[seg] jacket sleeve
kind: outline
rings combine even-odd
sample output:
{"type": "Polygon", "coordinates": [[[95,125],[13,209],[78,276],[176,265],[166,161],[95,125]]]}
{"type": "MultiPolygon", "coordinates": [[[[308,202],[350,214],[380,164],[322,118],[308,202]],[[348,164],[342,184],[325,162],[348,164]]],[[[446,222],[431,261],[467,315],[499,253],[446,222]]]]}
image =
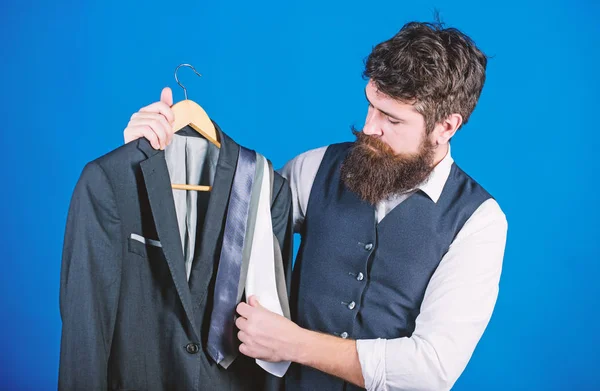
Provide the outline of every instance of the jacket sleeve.
{"type": "Polygon", "coordinates": [[[273,228],[274,233],[280,245],[283,263],[287,291],[288,299],[290,294],[290,289],[293,259],[293,225],[292,202],[292,194],[287,180],[276,173],[276,179],[274,183],[271,212],[273,228]]]}
{"type": "Polygon", "coordinates": [[[108,389],[107,378],[107,367],[116,317],[121,279],[122,243],[121,223],[119,218],[114,192],[105,173],[97,163],[91,162],[84,169],[75,188],[71,201],[67,219],[63,250],[60,281],[60,310],[62,325],[58,390],[104,390],[108,389]]]}

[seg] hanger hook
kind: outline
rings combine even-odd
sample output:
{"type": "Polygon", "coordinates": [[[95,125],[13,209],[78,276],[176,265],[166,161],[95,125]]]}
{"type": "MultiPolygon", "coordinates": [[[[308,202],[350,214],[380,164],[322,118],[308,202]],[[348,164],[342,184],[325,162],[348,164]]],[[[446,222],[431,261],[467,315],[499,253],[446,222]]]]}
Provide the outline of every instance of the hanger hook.
{"type": "Polygon", "coordinates": [[[184,95],[186,100],[188,99],[187,92],[187,90],[180,82],[177,75],[177,70],[178,72],[179,68],[183,66],[191,68],[198,76],[202,76],[201,74],[197,72],[193,66],[189,64],[181,64],[176,68],[175,73],[175,79],[177,83],[184,91],[184,95]]]}

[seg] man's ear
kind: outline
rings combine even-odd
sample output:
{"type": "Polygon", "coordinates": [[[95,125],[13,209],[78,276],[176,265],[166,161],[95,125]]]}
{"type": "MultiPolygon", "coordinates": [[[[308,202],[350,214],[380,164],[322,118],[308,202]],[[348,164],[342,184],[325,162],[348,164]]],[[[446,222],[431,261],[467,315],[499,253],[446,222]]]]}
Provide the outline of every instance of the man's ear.
{"type": "Polygon", "coordinates": [[[434,140],[436,145],[440,145],[447,144],[462,124],[463,120],[460,114],[455,113],[450,115],[445,119],[441,122],[436,125],[434,129],[434,140]]]}

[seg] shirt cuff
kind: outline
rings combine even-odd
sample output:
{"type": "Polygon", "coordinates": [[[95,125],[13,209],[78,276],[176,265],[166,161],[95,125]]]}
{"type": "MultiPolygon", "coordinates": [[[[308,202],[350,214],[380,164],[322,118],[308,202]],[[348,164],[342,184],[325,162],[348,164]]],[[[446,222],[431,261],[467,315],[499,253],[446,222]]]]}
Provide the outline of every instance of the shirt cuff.
{"type": "Polygon", "coordinates": [[[386,346],[387,340],[383,339],[373,339],[369,340],[357,340],[356,343],[358,355],[365,384],[366,389],[370,391],[382,391],[386,390],[386,367],[385,362],[386,346]]]}

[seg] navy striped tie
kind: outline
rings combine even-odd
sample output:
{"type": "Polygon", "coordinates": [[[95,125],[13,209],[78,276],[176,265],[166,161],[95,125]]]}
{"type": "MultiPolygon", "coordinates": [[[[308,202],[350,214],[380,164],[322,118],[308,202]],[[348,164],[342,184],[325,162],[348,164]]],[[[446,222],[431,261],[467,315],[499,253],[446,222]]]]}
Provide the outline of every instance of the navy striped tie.
{"type": "Polygon", "coordinates": [[[215,361],[226,368],[238,354],[234,335],[234,325],[237,302],[237,296],[248,217],[256,164],[256,152],[240,146],[239,155],[228,206],[222,245],[214,291],[214,301],[208,337],[208,352],[215,361]]]}

